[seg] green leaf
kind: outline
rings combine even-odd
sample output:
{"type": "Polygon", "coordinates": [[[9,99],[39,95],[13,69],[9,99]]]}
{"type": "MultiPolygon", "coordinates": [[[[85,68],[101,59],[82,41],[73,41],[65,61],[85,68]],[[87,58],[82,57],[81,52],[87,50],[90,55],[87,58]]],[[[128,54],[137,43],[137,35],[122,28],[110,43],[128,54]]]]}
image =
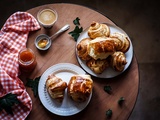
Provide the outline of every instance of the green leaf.
{"type": "Polygon", "coordinates": [[[74,32],[79,33],[80,33],[84,30],[82,29],[84,28],[76,26],[74,30],[74,32]]]}
{"type": "Polygon", "coordinates": [[[34,85],[34,81],[31,79],[27,78],[27,82],[26,85],[27,87],[31,87],[31,89],[34,85]]]}
{"type": "Polygon", "coordinates": [[[107,85],[108,86],[104,86],[104,91],[108,93],[109,94],[111,94],[112,89],[111,86],[107,85]]]}
{"type": "Polygon", "coordinates": [[[81,32],[83,31],[83,27],[78,26],[80,25],[79,19],[80,20],[78,17],[74,20],[73,21],[73,22],[75,26],[74,30],[68,33],[69,34],[72,36],[75,41],[77,41],[78,37],[79,37],[81,32]]]}
{"type": "Polygon", "coordinates": [[[79,19],[80,20],[78,16],[74,21],[73,19],[73,23],[76,25],[80,25],[79,19]]]}
{"type": "Polygon", "coordinates": [[[38,77],[34,78],[36,79],[32,79],[28,78],[27,81],[26,86],[31,88],[35,97],[37,97],[38,93],[38,87],[39,81],[41,76],[38,77]]]}
{"type": "Polygon", "coordinates": [[[124,101],[125,100],[124,97],[120,97],[119,101],[118,99],[118,104],[121,105],[122,105],[122,104],[124,101]]]}
{"type": "Polygon", "coordinates": [[[8,114],[12,114],[13,116],[12,107],[14,104],[19,104],[20,103],[18,99],[17,100],[17,95],[10,93],[8,93],[8,94],[4,96],[1,98],[0,99],[0,111],[4,109],[8,114]]]}
{"type": "Polygon", "coordinates": [[[112,110],[110,109],[106,111],[106,116],[110,118],[112,115],[112,110]]]}
{"type": "Polygon", "coordinates": [[[83,30],[83,28],[81,26],[80,29],[77,25],[74,30],[68,33],[74,38],[74,39],[76,42],[80,34],[83,30]]]}

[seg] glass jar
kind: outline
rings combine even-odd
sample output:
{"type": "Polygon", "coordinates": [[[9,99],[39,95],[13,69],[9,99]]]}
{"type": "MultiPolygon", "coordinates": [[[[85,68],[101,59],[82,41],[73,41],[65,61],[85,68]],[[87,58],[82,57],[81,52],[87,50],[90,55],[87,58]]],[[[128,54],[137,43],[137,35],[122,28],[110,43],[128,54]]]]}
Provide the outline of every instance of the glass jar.
{"type": "Polygon", "coordinates": [[[21,71],[27,72],[31,72],[35,67],[37,63],[36,61],[36,57],[33,51],[29,48],[26,48],[22,49],[19,53],[18,57],[19,67],[21,71]]]}

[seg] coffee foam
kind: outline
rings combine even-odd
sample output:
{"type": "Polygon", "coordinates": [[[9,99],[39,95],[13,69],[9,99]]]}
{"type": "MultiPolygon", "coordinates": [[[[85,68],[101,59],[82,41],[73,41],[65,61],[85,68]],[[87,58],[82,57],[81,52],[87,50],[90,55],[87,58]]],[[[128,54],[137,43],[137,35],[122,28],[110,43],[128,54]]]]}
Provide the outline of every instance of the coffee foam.
{"type": "Polygon", "coordinates": [[[51,26],[55,23],[57,19],[57,15],[56,11],[49,9],[45,9],[41,11],[40,11],[37,16],[38,20],[40,23],[40,24],[44,26],[44,27],[51,26]]]}

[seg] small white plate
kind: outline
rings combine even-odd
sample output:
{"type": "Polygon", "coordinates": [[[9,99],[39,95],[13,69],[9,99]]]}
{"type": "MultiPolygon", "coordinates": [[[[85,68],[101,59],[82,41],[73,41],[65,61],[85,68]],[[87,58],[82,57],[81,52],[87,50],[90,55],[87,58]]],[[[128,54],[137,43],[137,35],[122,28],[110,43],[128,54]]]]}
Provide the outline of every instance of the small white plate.
{"type": "MultiPolygon", "coordinates": [[[[109,67],[109,68],[106,69],[103,73],[99,74],[94,73],[86,64],[86,61],[85,61],[78,57],[77,52],[77,48],[76,51],[76,55],[79,63],[84,70],[91,75],[92,75],[99,78],[112,78],[124,72],[129,66],[132,60],[133,56],[133,48],[132,43],[129,37],[122,29],[117,26],[106,23],[104,24],[107,24],[110,28],[110,32],[111,34],[117,32],[119,32],[125,34],[127,36],[128,36],[130,42],[130,46],[129,50],[125,53],[126,57],[127,63],[125,66],[124,70],[122,72],[118,72],[109,67]]],[[[79,45],[78,44],[81,40],[85,38],[89,38],[88,33],[88,31],[89,27],[83,31],[80,35],[77,41],[77,44],[75,45],[79,45]]]]}
{"type": "Polygon", "coordinates": [[[70,63],[61,63],[54,65],[47,69],[42,75],[39,82],[38,91],[39,96],[40,100],[46,109],[55,114],[62,116],[68,116],[76,114],[83,110],[88,104],[90,101],[92,94],[90,96],[85,102],[81,103],[75,102],[69,97],[68,97],[67,93],[67,89],[66,87],[64,98],[62,102],[63,103],[59,103],[55,100],[51,98],[46,88],[46,82],[48,75],[53,74],[58,77],[62,79],[64,81],[68,83],[71,77],[71,76],[79,74],[86,74],[86,72],[78,66],[75,65],[70,63]]]}

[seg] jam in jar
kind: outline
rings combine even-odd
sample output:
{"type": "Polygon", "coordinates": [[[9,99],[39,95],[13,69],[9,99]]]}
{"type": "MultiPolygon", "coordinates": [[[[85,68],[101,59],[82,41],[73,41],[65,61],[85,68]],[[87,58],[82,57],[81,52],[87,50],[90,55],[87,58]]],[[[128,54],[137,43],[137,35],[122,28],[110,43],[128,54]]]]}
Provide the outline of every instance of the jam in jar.
{"type": "Polygon", "coordinates": [[[25,72],[30,72],[35,68],[36,64],[36,57],[33,51],[29,48],[26,48],[22,49],[19,53],[18,59],[20,71],[21,70],[25,72]]]}

